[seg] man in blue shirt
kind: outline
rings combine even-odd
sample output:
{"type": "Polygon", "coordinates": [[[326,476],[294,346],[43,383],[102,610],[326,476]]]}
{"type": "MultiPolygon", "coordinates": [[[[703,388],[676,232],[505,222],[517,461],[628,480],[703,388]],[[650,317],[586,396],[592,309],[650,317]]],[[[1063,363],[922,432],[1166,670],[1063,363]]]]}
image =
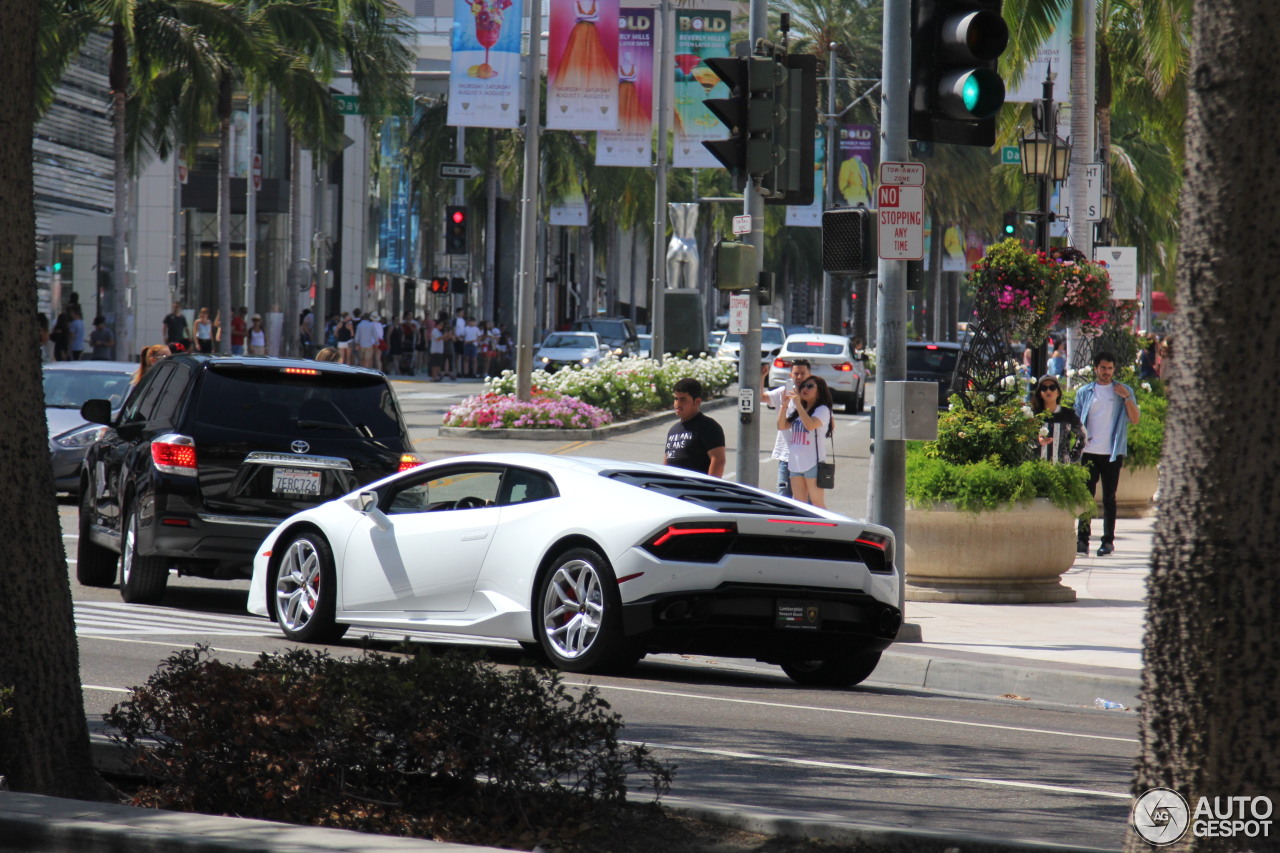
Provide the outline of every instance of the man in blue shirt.
{"type": "MultiPolygon", "coordinates": [[[[1094,495],[1097,484],[1101,481],[1104,529],[1097,556],[1105,556],[1113,552],[1116,512],[1116,492],[1124,455],[1127,451],[1127,433],[1129,425],[1139,423],[1140,412],[1132,389],[1122,383],[1113,382],[1115,370],[1115,356],[1105,351],[1096,354],[1093,361],[1096,380],[1083,386],[1076,393],[1074,408],[1087,433],[1082,462],[1089,470],[1088,489],[1094,495]]],[[[1082,520],[1078,526],[1077,553],[1087,555],[1092,521],[1082,520]]]]}

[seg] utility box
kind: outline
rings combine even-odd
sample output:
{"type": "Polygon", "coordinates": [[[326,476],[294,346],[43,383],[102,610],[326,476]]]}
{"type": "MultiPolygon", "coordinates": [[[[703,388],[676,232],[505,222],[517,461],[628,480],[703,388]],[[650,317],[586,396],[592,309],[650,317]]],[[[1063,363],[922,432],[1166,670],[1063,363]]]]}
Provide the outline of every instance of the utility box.
{"type": "Polygon", "coordinates": [[[899,440],[937,440],[938,410],[938,383],[931,381],[888,381],[884,383],[885,397],[882,403],[884,439],[899,440]]]}
{"type": "Polygon", "coordinates": [[[714,270],[714,286],[720,291],[732,291],[743,290],[755,287],[758,281],[758,263],[755,245],[729,241],[722,241],[716,245],[716,260],[714,270]]]}

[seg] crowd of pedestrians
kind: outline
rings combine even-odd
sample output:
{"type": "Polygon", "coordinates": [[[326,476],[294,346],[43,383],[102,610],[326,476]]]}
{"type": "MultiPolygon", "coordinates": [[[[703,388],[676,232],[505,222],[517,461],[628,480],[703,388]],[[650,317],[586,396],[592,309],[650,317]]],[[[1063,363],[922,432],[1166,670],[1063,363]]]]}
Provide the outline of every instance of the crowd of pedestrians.
{"type": "MultiPolygon", "coordinates": [[[[505,329],[487,321],[479,322],[459,308],[453,318],[443,311],[434,317],[405,314],[384,319],[377,311],[364,315],[360,309],[331,315],[325,323],[323,345],[336,351],[338,362],[380,369],[389,375],[425,376],[434,381],[487,378],[512,367],[514,342],[505,329]]],[[[304,340],[309,332],[300,325],[300,335],[304,340]]]]}

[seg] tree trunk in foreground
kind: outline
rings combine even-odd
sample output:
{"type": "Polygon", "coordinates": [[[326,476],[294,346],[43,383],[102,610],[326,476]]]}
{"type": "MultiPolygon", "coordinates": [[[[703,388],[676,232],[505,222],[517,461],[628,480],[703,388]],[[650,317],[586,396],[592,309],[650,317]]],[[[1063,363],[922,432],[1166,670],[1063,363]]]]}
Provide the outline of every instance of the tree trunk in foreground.
{"type": "Polygon", "coordinates": [[[13,790],[82,798],[99,797],[108,790],[92,766],[83,704],[69,584],[47,446],[40,361],[35,324],[35,226],[32,148],[33,134],[37,0],[6,0],[0,23],[0,80],[0,191],[0,370],[5,378],[6,427],[0,431],[0,540],[5,545],[0,565],[0,772],[13,790]]]}
{"type": "MultiPolygon", "coordinates": [[[[1229,851],[1276,849],[1280,844],[1280,807],[1272,816],[1269,837],[1197,837],[1195,812],[1200,797],[1219,798],[1219,816],[1229,797],[1267,797],[1280,804],[1280,569],[1277,565],[1280,524],[1280,424],[1271,401],[1271,367],[1280,361],[1280,299],[1274,266],[1280,254],[1280,78],[1275,69],[1280,39],[1274,3],[1264,0],[1198,0],[1195,7],[1189,79],[1186,180],[1182,208],[1182,239],[1173,343],[1175,366],[1161,468],[1161,498],[1150,582],[1135,796],[1161,785],[1186,798],[1191,826],[1170,850],[1229,851]]],[[[1128,851],[1153,850],[1131,828],[1125,843],[1128,851]]]]}

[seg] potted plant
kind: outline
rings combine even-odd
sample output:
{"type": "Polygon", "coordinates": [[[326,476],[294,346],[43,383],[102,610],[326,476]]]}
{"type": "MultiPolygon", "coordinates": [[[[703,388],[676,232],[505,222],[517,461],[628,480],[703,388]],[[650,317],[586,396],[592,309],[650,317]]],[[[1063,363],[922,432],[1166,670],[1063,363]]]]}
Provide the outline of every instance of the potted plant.
{"type": "Polygon", "coordinates": [[[1061,583],[1060,576],[1074,563],[1076,520],[1082,513],[1092,514],[1094,503],[1086,488],[1087,474],[1082,467],[1034,458],[1043,418],[1023,404],[1021,387],[1010,361],[1007,341],[1012,336],[1040,341],[1063,316],[1074,322],[1097,307],[1097,291],[1104,278],[1097,269],[1064,264],[1042,252],[1030,252],[1013,238],[993,245],[968,274],[977,316],[975,333],[961,359],[956,393],[939,420],[937,440],[908,447],[906,479],[906,598],[913,600],[995,603],[1074,601],[1075,592],[1061,583]]]}

